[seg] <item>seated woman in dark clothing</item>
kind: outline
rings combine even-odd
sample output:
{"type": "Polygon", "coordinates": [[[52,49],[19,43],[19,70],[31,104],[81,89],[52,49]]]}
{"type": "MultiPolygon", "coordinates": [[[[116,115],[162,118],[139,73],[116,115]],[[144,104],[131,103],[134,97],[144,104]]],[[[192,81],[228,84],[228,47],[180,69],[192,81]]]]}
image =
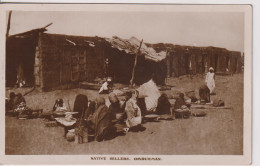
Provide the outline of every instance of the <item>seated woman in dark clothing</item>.
{"type": "Polygon", "coordinates": [[[114,93],[110,93],[108,97],[111,104],[110,105],[108,109],[109,113],[110,111],[112,115],[112,119],[116,119],[116,114],[119,113],[123,113],[124,111],[121,107],[120,102],[117,97],[114,93]]]}
{"type": "Polygon", "coordinates": [[[145,100],[145,97],[139,97],[139,95],[136,99],[137,102],[136,103],[140,109],[143,116],[147,115],[148,114],[150,113],[147,111],[145,100]]]}
{"type": "Polygon", "coordinates": [[[162,115],[165,114],[171,114],[171,113],[170,109],[171,105],[166,94],[164,93],[158,98],[158,102],[156,110],[156,114],[162,115]]]}
{"type": "Polygon", "coordinates": [[[105,104],[105,99],[101,97],[99,97],[96,102],[96,105],[97,109],[96,109],[93,117],[94,117],[93,119],[95,127],[95,138],[98,142],[109,139],[115,137],[116,132],[116,128],[112,126],[112,113],[110,112],[105,104]]]}
{"type": "Polygon", "coordinates": [[[75,114],[74,117],[78,119],[80,118],[83,119],[86,111],[88,107],[88,99],[86,95],[80,94],[78,96],[77,94],[74,104],[73,112],[78,112],[78,114],[75,114]]]}
{"type": "Polygon", "coordinates": [[[178,114],[181,114],[182,118],[184,116],[188,117],[186,116],[190,116],[190,109],[189,111],[190,106],[188,103],[187,105],[184,99],[184,95],[183,93],[179,93],[179,97],[176,99],[173,112],[175,114],[175,118],[178,114]]]}
{"type": "MultiPolygon", "coordinates": [[[[87,112],[88,106],[88,99],[86,95],[81,94],[77,95],[74,104],[73,112],[77,112],[79,114],[75,114],[74,117],[77,118],[77,121],[75,125],[75,129],[75,133],[78,137],[79,144],[80,143],[84,143],[83,139],[84,140],[87,140],[88,138],[88,130],[86,122],[84,119],[85,119],[85,113],[87,112]]],[[[74,127],[74,126],[70,126],[72,127],[65,127],[65,133],[69,131],[67,130],[74,127]]]]}
{"type": "Polygon", "coordinates": [[[202,85],[199,89],[200,103],[206,103],[210,102],[210,90],[207,85],[202,85]]]}
{"type": "Polygon", "coordinates": [[[186,105],[186,103],[184,99],[184,94],[183,93],[179,93],[179,96],[176,100],[174,106],[174,110],[181,109],[182,106],[185,105],[186,105]]]}

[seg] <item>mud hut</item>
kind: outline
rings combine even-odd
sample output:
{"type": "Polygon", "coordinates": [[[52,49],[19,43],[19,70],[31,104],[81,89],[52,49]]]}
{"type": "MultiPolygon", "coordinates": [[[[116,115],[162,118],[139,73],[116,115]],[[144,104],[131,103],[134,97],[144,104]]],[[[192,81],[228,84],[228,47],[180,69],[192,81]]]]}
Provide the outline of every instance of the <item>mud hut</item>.
{"type": "Polygon", "coordinates": [[[47,30],[41,28],[8,37],[6,43],[6,86],[13,86],[17,81],[17,77],[22,77],[22,80],[26,81],[26,85],[34,86],[44,91],[47,91],[55,89],[77,87],[80,81],[92,81],[97,77],[104,77],[104,67],[105,51],[109,44],[103,38],[95,37],[90,37],[74,36],[53,34],[43,33],[47,30]]]}
{"type": "MultiPolygon", "coordinates": [[[[112,76],[116,82],[129,84],[135,58],[140,41],[136,39],[126,40],[120,39],[123,44],[119,44],[119,38],[108,39],[97,37],[89,37],[54,34],[45,33],[46,28],[39,28],[23,33],[9,36],[6,41],[6,86],[14,86],[19,81],[25,81],[27,85],[36,87],[43,91],[47,91],[57,89],[66,89],[80,86],[79,82],[83,81],[92,82],[97,78],[112,76]],[[106,59],[109,63],[106,65],[106,59]]],[[[141,84],[147,81],[153,77],[158,84],[163,84],[166,76],[163,72],[166,71],[165,62],[165,53],[159,54],[155,52],[152,48],[149,48],[144,44],[141,48],[140,54],[136,68],[134,83],[141,84]]]]}

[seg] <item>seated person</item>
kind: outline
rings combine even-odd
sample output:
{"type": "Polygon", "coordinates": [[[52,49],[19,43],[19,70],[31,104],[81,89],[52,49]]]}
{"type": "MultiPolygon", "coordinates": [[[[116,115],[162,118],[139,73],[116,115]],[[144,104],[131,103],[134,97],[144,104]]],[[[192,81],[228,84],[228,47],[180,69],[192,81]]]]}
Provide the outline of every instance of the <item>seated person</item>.
{"type": "Polygon", "coordinates": [[[89,133],[93,134],[94,132],[94,127],[95,129],[94,123],[91,123],[91,119],[93,119],[93,116],[95,112],[96,106],[96,105],[95,101],[90,101],[87,111],[85,113],[84,121],[86,122],[86,125],[89,131],[89,133]]]}
{"type": "Polygon", "coordinates": [[[132,95],[132,92],[129,91],[125,93],[125,100],[123,104],[121,106],[122,109],[125,110],[126,104],[129,99],[131,99],[132,95]]]}
{"type": "Polygon", "coordinates": [[[87,121],[90,117],[91,116],[94,114],[96,108],[96,104],[95,101],[90,101],[87,111],[86,110],[84,119],[87,121]]]}
{"type": "Polygon", "coordinates": [[[141,111],[141,113],[143,116],[149,114],[149,111],[148,113],[145,101],[145,96],[140,96],[138,95],[137,99],[136,97],[137,102],[136,102],[141,111]]]}
{"type": "Polygon", "coordinates": [[[18,116],[18,115],[23,113],[26,109],[26,102],[24,98],[21,93],[19,93],[15,96],[14,101],[14,111],[16,116],[18,116]]]}
{"type": "Polygon", "coordinates": [[[207,85],[202,85],[199,89],[200,103],[206,103],[210,102],[210,90],[207,85]]]}
{"type": "Polygon", "coordinates": [[[14,115],[18,117],[16,118],[25,118],[27,119],[34,118],[38,117],[40,112],[42,113],[42,109],[38,109],[34,110],[30,108],[27,107],[25,99],[22,95],[23,94],[19,93],[14,97],[13,102],[14,115]],[[33,113],[37,113],[38,114],[33,114],[33,113]]]}
{"type": "Polygon", "coordinates": [[[55,102],[55,103],[53,107],[53,113],[54,111],[67,110],[66,106],[63,100],[64,99],[57,99],[55,102]]]}
{"type": "Polygon", "coordinates": [[[141,111],[136,102],[137,102],[136,99],[138,94],[136,91],[134,95],[132,95],[132,96],[126,103],[125,111],[126,111],[127,118],[126,123],[127,127],[131,129],[133,127],[140,125],[142,121],[141,112],[141,111]]]}
{"type": "Polygon", "coordinates": [[[14,105],[15,107],[21,103],[23,102],[26,103],[25,99],[24,98],[21,93],[19,93],[15,96],[14,101],[14,105]]]}
{"type": "Polygon", "coordinates": [[[174,106],[174,111],[172,112],[177,113],[184,113],[184,115],[189,115],[190,113],[189,109],[190,105],[188,103],[187,105],[184,99],[184,95],[183,93],[179,93],[179,96],[176,100],[174,106]]]}
{"type": "Polygon", "coordinates": [[[177,97],[177,98],[174,105],[174,110],[181,109],[181,108],[184,104],[185,106],[186,104],[184,97],[184,94],[183,93],[179,93],[179,97],[177,97]]]}
{"type": "Polygon", "coordinates": [[[171,109],[171,105],[166,94],[164,93],[158,98],[158,102],[157,106],[156,111],[155,113],[159,115],[167,114],[171,114],[170,107],[171,109]]]}
{"type": "Polygon", "coordinates": [[[123,113],[124,111],[121,107],[120,102],[115,94],[116,93],[110,93],[108,97],[111,104],[110,105],[108,110],[112,113],[112,119],[116,119],[116,114],[119,113],[123,113]]]}
{"type": "Polygon", "coordinates": [[[108,94],[110,89],[112,88],[112,79],[110,78],[108,78],[102,85],[99,91],[99,94],[108,94]]]}
{"type": "Polygon", "coordinates": [[[9,96],[9,100],[6,101],[6,111],[13,110],[14,108],[14,100],[16,96],[14,92],[11,92],[9,96]]]}
{"type": "Polygon", "coordinates": [[[112,116],[111,112],[109,112],[107,107],[105,104],[105,99],[101,97],[99,97],[96,102],[96,109],[92,119],[91,120],[95,127],[94,126],[95,132],[95,139],[99,142],[105,140],[110,139],[114,137],[116,133],[116,128],[112,126],[112,116]]]}

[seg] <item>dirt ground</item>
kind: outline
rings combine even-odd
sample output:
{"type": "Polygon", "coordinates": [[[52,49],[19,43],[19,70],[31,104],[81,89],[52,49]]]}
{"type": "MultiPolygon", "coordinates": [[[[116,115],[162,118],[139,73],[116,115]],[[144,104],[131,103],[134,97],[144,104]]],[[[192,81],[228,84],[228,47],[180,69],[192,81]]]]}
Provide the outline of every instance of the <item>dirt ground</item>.
{"type": "MultiPolygon", "coordinates": [[[[67,142],[63,135],[63,127],[54,127],[50,128],[44,127],[44,122],[42,119],[22,120],[18,120],[12,117],[6,117],[6,139],[5,150],[6,154],[24,154],[28,155],[51,154],[60,155],[71,154],[133,154],[182,155],[195,154],[200,155],[239,155],[243,154],[243,74],[238,74],[231,76],[216,76],[216,95],[211,99],[222,99],[226,106],[232,107],[232,109],[208,109],[202,110],[207,113],[207,117],[194,117],[187,119],[176,119],[172,121],[148,122],[143,124],[146,129],[146,131],[134,133],[129,131],[126,135],[119,136],[109,141],[97,142],[91,142],[84,144],[76,144],[72,142],[67,142]]],[[[78,93],[86,94],[91,101],[99,95],[96,91],[79,89],[71,90],[59,90],[45,93],[33,92],[25,96],[28,106],[35,109],[42,108],[46,111],[51,109],[56,98],[63,98],[69,105],[72,110],[75,97],[78,93]]],[[[198,87],[204,83],[204,76],[196,75],[192,79],[187,76],[177,78],[170,78],[167,83],[174,86],[171,91],[166,91],[167,94],[173,94],[178,91],[183,92],[191,90],[195,90],[198,97],[198,87]]],[[[15,90],[24,93],[25,89],[17,89],[15,90]]],[[[7,95],[12,90],[6,90],[7,95]]]]}

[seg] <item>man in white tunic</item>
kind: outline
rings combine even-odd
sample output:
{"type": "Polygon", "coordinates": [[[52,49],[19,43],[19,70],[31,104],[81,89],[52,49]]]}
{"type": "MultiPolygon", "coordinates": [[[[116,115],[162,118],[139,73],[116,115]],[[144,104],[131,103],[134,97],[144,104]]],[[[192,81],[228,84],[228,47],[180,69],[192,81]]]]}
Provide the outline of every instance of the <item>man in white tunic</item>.
{"type": "Polygon", "coordinates": [[[205,81],[210,91],[210,93],[213,93],[215,86],[215,75],[213,67],[210,67],[209,70],[209,72],[207,73],[205,81]]]}

